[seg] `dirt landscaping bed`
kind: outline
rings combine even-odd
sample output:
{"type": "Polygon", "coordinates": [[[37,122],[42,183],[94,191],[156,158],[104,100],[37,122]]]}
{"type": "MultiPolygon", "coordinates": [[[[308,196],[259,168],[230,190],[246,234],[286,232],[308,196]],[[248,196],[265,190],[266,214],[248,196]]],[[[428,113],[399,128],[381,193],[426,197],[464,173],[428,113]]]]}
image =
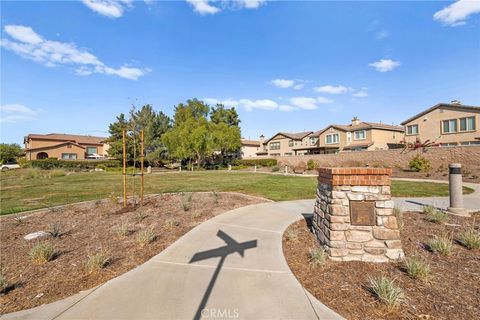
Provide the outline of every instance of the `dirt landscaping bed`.
{"type": "MultiPolygon", "coordinates": [[[[347,319],[478,319],[480,315],[480,250],[469,250],[454,241],[454,249],[450,256],[445,256],[429,251],[427,243],[436,236],[447,233],[456,239],[459,233],[474,222],[474,218],[463,218],[451,216],[445,225],[425,221],[425,214],[410,212],[404,214],[404,225],[400,235],[407,258],[414,256],[429,262],[431,275],[427,281],[410,278],[405,271],[403,263],[381,264],[358,262],[339,262],[327,261],[322,264],[310,264],[309,248],[318,247],[314,236],[308,228],[305,220],[292,224],[284,234],[283,245],[284,254],[291,269],[302,285],[320,301],[347,319]],[[369,277],[385,276],[394,280],[395,285],[403,289],[406,299],[399,307],[392,309],[377,301],[368,289],[369,277]]],[[[476,213],[476,226],[477,232],[480,215],[476,213]]]]}
{"type": "Polygon", "coordinates": [[[144,206],[124,209],[113,199],[104,200],[72,205],[29,213],[0,217],[1,273],[8,283],[0,295],[0,314],[21,310],[52,302],[98,285],[121,274],[143,263],[164,249],[195,226],[212,217],[232,209],[266,201],[260,198],[234,193],[199,192],[183,194],[165,194],[146,198],[144,206]],[[40,264],[33,261],[30,257],[31,250],[34,245],[45,243],[52,245],[55,251],[52,260],[40,264]],[[101,253],[104,266],[95,272],[88,272],[86,266],[88,259],[97,253],[101,253]],[[45,238],[27,241],[24,236],[33,232],[42,231],[55,233],[56,228],[60,235],[56,237],[50,235],[45,238]]]}

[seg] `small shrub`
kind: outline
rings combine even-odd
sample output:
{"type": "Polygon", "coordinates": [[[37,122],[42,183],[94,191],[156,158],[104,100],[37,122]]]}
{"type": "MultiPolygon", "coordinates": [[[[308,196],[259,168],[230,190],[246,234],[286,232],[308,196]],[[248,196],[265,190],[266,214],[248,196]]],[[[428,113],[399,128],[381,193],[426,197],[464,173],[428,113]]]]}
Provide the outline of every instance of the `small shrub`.
{"type": "Polygon", "coordinates": [[[294,167],[294,172],[297,173],[304,173],[306,170],[307,166],[305,162],[301,161],[295,166],[294,167]]]}
{"type": "Polygon", "coordinates": [[[243,159],[238,162],[238,164],[248,166],[253,166],[257,165],[258,166],[271,167],[277,165],[277,160],[275,159],[243,159]]]}
{"type": "Polygon", "coordinates": [[[431,168],[430,163],[430,161],[424,157],[420,156],[421,155],[417,155],[411,159],[409,163],[409,167],[410,169],[418,172],[422,172],[427,171],[431,168]]]}
{"type": "Polygon", "coordinates": [[[271,172],[279,172],[280,168],[278,166],[274,166],[271,168],[271,172]]]}
{"type": "Polygon", "coordinates": [[[129,225],[125,222],[122,223],[118,225],[114,228],[115,235],[118,237],[125,237],[129,235],[130,233],[129,225]]]}
{"type": "Polygon", "coordinates": [[[380,302],[386,304],[389,308],[393,308],[399,306],[403,302],[405,298],[403,290],[395,285],[394,281],[384,276],[379,276],[381,277],[370,278],[368,287],[371,293],[373,293],[380,302]]]}
{"type": "Polygon", "coordinates": [[[428,215],[429,214],[430,214],[436,211],[437,210],[434,206],[430,205],[427,205],[423,206],[423,213],[428,215]]]}
{"type": "Polygon", "coordinates": [[[314,247],[309,249],[310,263],[317,265],[320,265],[325,263],[327,256],[327,255],[324,249],[318,247],[314,247]]]}
{"type": "Polygon", "coordinates": [[[453,250],[453,242],[452,240],[449,236],[445,235],[441,235],[443,236],[436,237],[430,241],[429,246],[431,251],[446,256],[450,255],[453,250]]]}
{"type": "Polygon", "coordinates": [[[179,225],[179,223],[176,218],[173,217],[171,218],[166,219],[165,224],[166,227],[168,228],[172,228],[179,225]]]}
{"type": "Polygon", "coordinates": [[[480,247],[480,232],[477,230],[475,230],[474,225],[468,227],[461,233],[460,234],[458,239],[459,243],[469,249],[479,249],[480,247]]]}
{"type": "Polygon", "coordinates": [[[108,198],[110,203],[114,205],[117,205],[119,202],[119,197],[114,193],[116,192],[112,192],[110,193],[108,198]]]}
{"type": "Polygon", "coordinates": [[[106,267],[111,261],[111,258],[107,256],[104,252],[98,252],[88,256],[86,264],[86,270],[89,274],[98,272],[102,269],[106,267]]]}
{"type": "Polygon", "coordinates": [[[191,213],[192,218],[196,219],[197,218],[201,217],[202,215],[202,213],[197,211],[195,211],[191,213]]]}
{"type": "Polygon", "coordinates": [[[314,160],[311,159],[307,161],[307,169],[310,170],[314,170],[316,165],[315,164],[314,160]]]}
{"type": "Polygon", "coordinates": [[[426,211],[424,208],[424,212],[427,212],[426,220],[434,223],[441,224],[446,223],[444,222],[448,221],[449,217],[448,213],[438,210],[434,208],[433,209],[428,208],[426,211]]]}
{"type": "Polygon", "coordinates": [[[150,229],[145,229],[140,231],[137,236],[137,241],[142,249],[144,247],[155,240],[155,236],[152,228],[148,228],[150,229]]]}
{"type": "Polygon", "coordinates": [[[419,279],[424,281],[428,280],[428,278],[430,274],[430,268],[429,264],[415,257],[411,257],[404,260],[405,267],[405,270],[409,276],[413,279],[419,279]]]}
{"type": "Polygon", "coordinates": [[[55,255],[55,251],[54,246],[47,242],[42,242],[34,245],[31,249],[29,253],[30,259],[37,263],[45,263],[52,260],[53,259],[55,255]]]}
{"type": "Polygon", "coordinates": [[[12,219],[14,220],[16,225],[22,225],[24,224],[26,219],[23,217],[16,217],[12,219]]]}
{"type": "Polygon", "coordinates": [[[61,223],[57,221],[51,224],[50,225],[50,230],[47,232],[53,237],[60,237],[62,235],[61,230],[61,223]]]}
{"type": "Polygon", "coordinates": [[[1,272],[0,275],[0,292],[3,292],[8,286],[8,282],[7,280],[1,272]]]}
{"type": "Polygon", "coordinates": [[[290,228],[286,231],[285,236],[288,242],[289,241],[297,241],[298,239],[298,233],[297,229],[293,228],[290,228]]]}
{"type": "Polygon", "coordinates": [[[135,218],[137,222],[140,222],[144,220],[147,216],[146,212],[142,209],[141,208],[137,210],[135,214],[135,218]]]}
{"type": "Polygon", "coordinates": [[[182,199],[182,207],[185,212],[190,210],[191,208],[191,203],[193,194],[191,193],[187,195],[182,199]]]}
{"type": "Polygon", "coordinates": [[[212,194],[214,201],[215,204],[218,204],[219,200],[218,202],[219,198],[219,193],[217,191],[213,191],[212,194]]]}
{"type": "Polygon", "coordinates": [[[66,176],[66,172],[64,170],[58,169],[56,169],[49,172],[49,177],[52,178],[61,177],[66,176]]]}
{"type": "Polygon", "coordinates": [[[404,226],[403,213],[400,207],[396,206],[395,206],[393,210],[393,213],[396,218],[398,227],[401,231],[402,230],[404,226]]]}
{"type": "Polygon", "coordinates": [[[31,180],[40,178],[42,175],[39,169],[35,168],[31,168],[26,170],[25,175],[24,173],[21,177],[22,180],[31,180]]]}

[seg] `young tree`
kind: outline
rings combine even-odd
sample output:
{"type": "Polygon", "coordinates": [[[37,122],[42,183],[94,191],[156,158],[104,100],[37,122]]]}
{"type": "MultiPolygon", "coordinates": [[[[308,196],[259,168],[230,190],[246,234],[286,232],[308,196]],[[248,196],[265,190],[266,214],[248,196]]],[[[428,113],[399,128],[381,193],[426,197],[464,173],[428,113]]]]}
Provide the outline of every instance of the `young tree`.
{"type": "Polygon", "coordinates": [[[23,152],[21,146],[15,143],[10,144],[2,143],[0,145],[0,163],[3,164],[9,161],[9,160],[13,160],[22,155],[23,152]]]}

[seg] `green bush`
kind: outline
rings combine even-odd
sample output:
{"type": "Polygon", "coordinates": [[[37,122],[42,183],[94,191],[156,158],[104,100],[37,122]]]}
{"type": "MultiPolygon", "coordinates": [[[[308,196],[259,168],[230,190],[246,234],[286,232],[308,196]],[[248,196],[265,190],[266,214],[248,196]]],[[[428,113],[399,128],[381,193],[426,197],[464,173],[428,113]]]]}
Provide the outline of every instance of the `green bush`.
{"type": "Polygon", "coordinates": [[[314,170],[316,166],[314,160],[311,159],[307,161],[307,170],[314,170]]]}
{"type": "Polygon", "coordinates": [[[254,165],[260,166],[271,167],[277,165],[277,160],[275,159],[245,159],[239,161],[239,164],[242,164],[246,166],[256,166],[254,165]]]}
{"type": "Polygon", "coordinates": [[[418,172],[422,172],[427,171],[431,168],[430,161],[424,157],[420,156],[421,155],[417,155],[411,159],[409,163],[409,165],[410,169],[418,172]]]}
{"type": "Polygon", "coordinates": [[[280,168],[278,166],[274,166],[271,168],[271,172],[279,172],[280,168]]]}
{"type": "Polygon", "coordinates": [[[411,257],[404,260],[404,266],[405,270],[409,276],[413,279],[419,279],[425,281],[427,281],[429,277],[430,273],[430,267],[428,263],[419,259],[415,257],[411,257]]]}
{"type": "Polygon", "coordinates": [[[120,166],[120,161],[116,160],[60,160],[52,158],[47,159],[37,160],[31,160],[30,163],[31,167],[35,168],[46,169],[64,168],[69,169],[94,169],[101,165],[103,169],[104,168],[111,168],[120,166]]]}

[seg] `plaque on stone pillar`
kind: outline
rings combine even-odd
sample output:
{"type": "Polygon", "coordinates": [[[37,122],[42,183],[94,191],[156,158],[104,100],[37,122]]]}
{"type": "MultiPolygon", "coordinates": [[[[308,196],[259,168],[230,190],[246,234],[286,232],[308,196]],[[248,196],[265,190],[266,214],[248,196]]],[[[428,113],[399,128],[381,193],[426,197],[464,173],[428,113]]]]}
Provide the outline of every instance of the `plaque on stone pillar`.
{"type": "Polygon", "coordinates": [[[350,209],[350,213],[351,225],[358,226],[373,226],[376,224],[375,211],[375,201],[350,201],[349,204],[350,209]]]}

